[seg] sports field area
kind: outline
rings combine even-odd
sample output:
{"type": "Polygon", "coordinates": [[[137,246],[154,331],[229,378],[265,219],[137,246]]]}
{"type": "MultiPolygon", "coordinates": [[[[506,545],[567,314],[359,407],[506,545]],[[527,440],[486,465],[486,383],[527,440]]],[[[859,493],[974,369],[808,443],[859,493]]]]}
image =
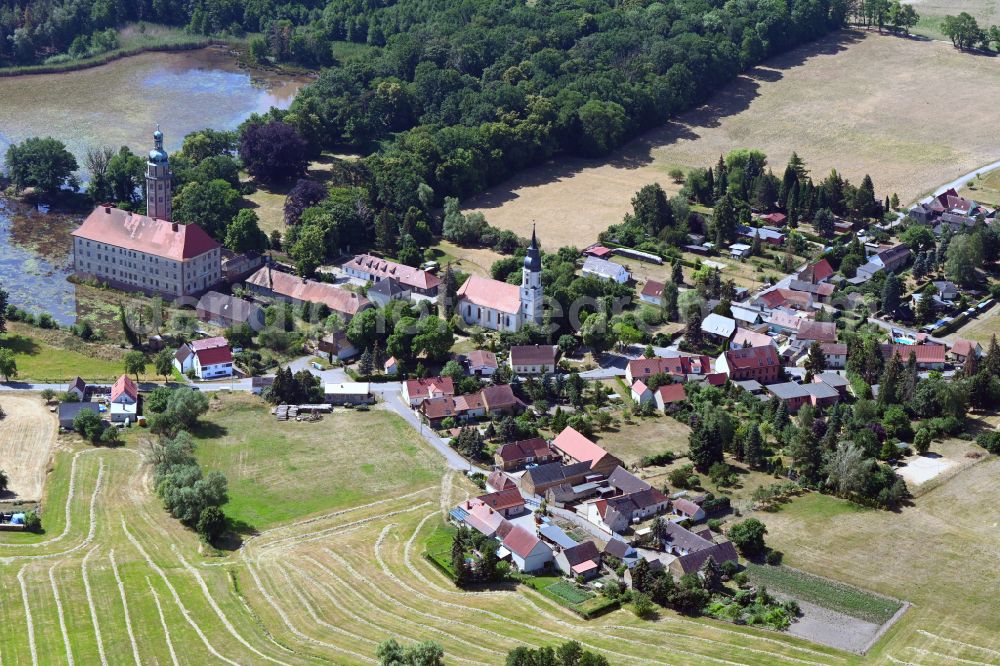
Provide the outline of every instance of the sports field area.
{"type": "MultiPolygon", "coordinates": [[[[370,664],[378,642],[392,637],[406,644],[429,639],[443,644],[449,664],[502,664],[510,647],[550,645],[572,638],[605,654],[613,664],[771,664],[846,665],[861,663],[988,664],[1000,657],[999,620],[988,612],[997,583],[993,525],[1000,517],[995,483],[998,461],[989,458],[922,497],[899,514],[854,510],[838,500],[815,495],[800,497],[777,513],[764,515],[772,542],[793,566],[915,601],[915,605],[869,658],[837,651],[792,636],[664,612],[654,621],[641,621],[625,609],[586,622],[552,599],[532,590],[461,592],[423,556],[426,539],[435,533],[445,509],[476,490],[456,472],[442,472],[435,454],[412,432],[406,444],[415,448],[429,469],[415,476],[407,467],[389,463],[383,470],[382,490],[344,503],[332,498],[324,511],[309,505],[246,540],[242,549],[214,556],[200,547],[196,536],[165,514],[151,489],[152,473],[140,454],[136,435],[124,449],[95,449],[81,445],[58,453],[45,487],[43,535],[0,533],[0,613],[0,659],[6,664],[206,664],[370,664]],[[961,578],[974,569],[982,585],[966,586],[961,578]]],[[[391,427],[392,415],[376,410],[346,414],[340,423],[294,424],[316,428],[311,439],[298,434],[294,448],[340,444],[339,428],[391,427]]],[[[229,435],[214,439],[204,433],[241,424],[239,409],[227,405],[206,415],[199,446],[207,470],[211,460],[235,459],[210,452],[229,435]]],[[[400,442],[374,435],[354,455],[365,455],[376,464],[400,442]]],[[[325,463],[332,486],[352,483],[352,474],[325,463]]],[[[247,490],[233,483],[234,505],[247,501],[247,490]]],[[[287,482],[278,474],[268,482],[278,496],[287,482]]]]}
{"type": "Polygon", "coordinates": [[[670,169],[713,165],[720,155],[741,147],[763,149],[775,171],[780,173],[793,150],[806,161],[813,176],[822,179],[833,167],[856,183],[867,173],[873,178],[879,198],[896,191],[904,204],[965,173],[997,159],[993,117],[1000,103],[1000,61],[959,52],[948,43],[845,31],[775,58],[741,77],[700,108],[680,116],[602,160],[568,159],[527,171],[465,203],[467,208],[483,211],[491,224],[527,236],[536,221],[540,239],[549,249],[565,245],[585,246],[630,209],[631,196],[644,185],[657,180],[668,192],[679,189],[667,175],[670,169]],[[936,93],[936,82],[948,81],[947,94],[936,93]]]}

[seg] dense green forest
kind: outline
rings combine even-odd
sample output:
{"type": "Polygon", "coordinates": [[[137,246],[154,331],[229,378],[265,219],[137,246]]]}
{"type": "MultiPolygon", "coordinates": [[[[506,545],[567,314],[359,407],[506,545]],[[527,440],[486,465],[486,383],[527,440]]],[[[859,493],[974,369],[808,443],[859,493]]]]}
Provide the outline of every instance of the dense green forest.
{"type": "MultiPolygon", "coordinates": [[[[179,25],[194,33],[248,34],[250,59],[322,68],[318,79],[300,93],[290,109],[252,118],[241,128],[240,157],[245,165],[260,162],[247,152],[254,144],[265,161],[297,145],[313,158],[323,151],[357,150],[368,157],[347,167],[347,185],[324,197],[302,192],[302,209],[322,202],[323,211],[289,217],[288,246],[312,246],[322,232],[326,247],[373,244],[390,256],[413,249],[433,231],[462,244],[498,245],[507,253],[517,246],[517,237],[490,229],[483,219],[462,217],[454,200],[480,191],[522,169],[560,154],[603,156],[632,137],[701,102],[749,66],[843,26],[849,9],[848,0],[664,0],[538,0],[530,4],[515,0],[323,0],[282,5],[270,0],[48,0],[23,6],[0,0],[0,63],[31,61],[68,48],[88,34],[90,42],[125,22],[143,20],[179,25]],[[443,228],[436,228],[431,209],[446,203],[443,228]],[[265,125],[265,129],[248,142],[247,129],[265,125]]],[[[306,162],[297,157],[293,168],[278,160],[263,180],[300,175],[306,162]]],[[[213,153],[222,158],[230,144],[213,153]]]]}
{"type": "Polygon", "coordinates": [[[407,0],[376,8],[355,0],[332,0],[319,21],[331,39],[361,41],[377,47],[323,72],[319,80],[301,93],[286,118],[314,145],[332,150],[382,148],[368,163],[376,202],[398,212],[418,204],[419,184],[429,185],[439,202],[445,196],[463,197],[498,182],[517,171],[561,152],[600,157],[640,132],[704,100],[748,66],[841,26],[846,12],[844,0],[790,0],[770,3],[681,0],[670,2],[541,1],[529,6],[520,2],[407,0]]]}

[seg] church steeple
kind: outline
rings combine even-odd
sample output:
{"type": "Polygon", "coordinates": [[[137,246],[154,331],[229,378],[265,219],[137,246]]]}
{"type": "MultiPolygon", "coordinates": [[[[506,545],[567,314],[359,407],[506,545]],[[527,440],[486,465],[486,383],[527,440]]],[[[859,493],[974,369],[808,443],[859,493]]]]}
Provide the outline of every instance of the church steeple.
{"type": "Polygon", "coordinates": [[[534,225],[533,226],[532,237],[524,260],[522,274],[522,283],[520,291],[520,296],[523,321],[540,325],[542,321],[543,292],[541,278],[542,262],[534,225]]]}
{"type": "Polygon", "coordinates": [[[163,135],[158,124],[157,128],[153,134],[154,149],[149,152],[148,156],[146,176],[146,192],[147,216],[170,221],[172,213],[172,175],[169,168],[168,156],[163,147],[163,135]]]}
{"type": "Polygon", "coordinates": [[[533,227],[531,240],[524,262],[524,269],[535,272],[541,272],[541,259],[536,237],[535,225],[533,223],[533,227]]]}

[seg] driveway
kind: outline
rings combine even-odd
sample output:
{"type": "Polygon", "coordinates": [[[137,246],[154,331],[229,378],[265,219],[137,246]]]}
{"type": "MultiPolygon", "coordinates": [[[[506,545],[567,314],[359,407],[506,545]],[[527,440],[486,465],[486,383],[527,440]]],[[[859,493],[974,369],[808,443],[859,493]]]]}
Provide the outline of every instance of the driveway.
{"type": "Polygon", "coordinates": [[[382,392],[383,405],[407,421],[412,427],[418,431],[425,440],[443,456],[449,467],[465,472],[478,472],[488,476],[489,470],[479,468],[473,465],[452,448],[448,444],[444,439],[436,435],[434,431],[423,423],[418,416],[403,400],[400,392],[397,390],[382,392]]]}

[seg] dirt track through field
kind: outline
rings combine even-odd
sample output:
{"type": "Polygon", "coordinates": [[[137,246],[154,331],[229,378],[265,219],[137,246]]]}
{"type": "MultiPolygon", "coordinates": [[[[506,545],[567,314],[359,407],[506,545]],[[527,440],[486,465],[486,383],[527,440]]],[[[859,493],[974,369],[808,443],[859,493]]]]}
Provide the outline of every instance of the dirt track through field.
{"type": "Polygon", "coordinates": [[[713,166],[720,156],[737,147],[763,149],[773,170],[780,175],[793,150],[805,160],[814,179],[821,179],[834,168],[856,183],[870,173],[880,199],[896,191],[904,204],[962,174],[1000,158],[1000,143],[994,130],[995,111],[1000,105],[1000,60],[958,52],[950,44],[863,33],[842,32],[773,59],[745,74],[711,98],[708,103],[645,134],[601,161],[567,157],[524,172],[485,193],[463,202],[468,209],[482,211],[492,225],[529,236],[536,221],[540,241],[549,251],[564,245],[586,246],[611,224],[620,222],[636,190],[655,181],[672,193],[680,188],[667,176],[670,169],[713,166]],[[947,80],[947,93],[936,84],[947,80]]]}
{"type": "Polygon", "coordinates": [[[0,405],[6,415],[0,422],[0,468],[7,473],[9,480],[9,489],[2,499],[40,500],[46,469],[56,438],[58,421],[48,411],[37,395],[16,395],[6,394],[0,397],[0,405]]]}

